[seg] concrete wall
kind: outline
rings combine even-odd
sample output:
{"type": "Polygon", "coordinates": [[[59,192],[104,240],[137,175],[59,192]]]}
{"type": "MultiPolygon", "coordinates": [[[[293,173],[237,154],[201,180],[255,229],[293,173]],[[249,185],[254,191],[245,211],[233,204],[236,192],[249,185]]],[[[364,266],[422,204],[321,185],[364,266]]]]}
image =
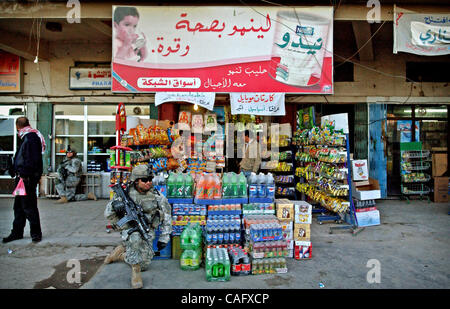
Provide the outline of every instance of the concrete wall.
{"type": "MultiPolygon", "coordinates": [[[[326,97],[337,103],[341,97],[344,104],[347,97],[376,97],[380,96],[419,97],[421,89],[426,97],[448,97],[450,92],[449,83],[423,83],[421,87],[415,82],[411,93],[411,84],[405,80],[406,61],[448,61],[447,57],[424,57],[402,53],[396,55],[392,54],[392,44],[385,44],[386,46],[376,49],[375,61],[361,63],[361,65],[354,65],[354,82],[340,82],[335,84],[335,94],[326,97]],[[384,72],[384,74],[372,70],[384,72]],[[388,75],[398,76],[393,77],[388,75]]],[[[74,65],[75,61],[107,62],[111,61],[111,44],[77,43],[66,43],[66,45],[52,43],[50,46],[51,62],[41,62],[37,64],[30,61],[25,61],[24,91],[22,95],[36,96],[36,100],[42,100],[41,96],[65,97],[50,99],[55,102],[69,100],[65,96],[91,96],[114,95],[109,91],[105,90],[95,91],[88,91],[84,90],[76,91],[69,90],[68,79],[69,67],[74,65]]],[[[140,95],[146,97],[143,101],[153,101],[153,95],[140,95]]],[[[302,99],[303,102],[319,97],[310,95],[302,99]]],[[[107,100],[103,97],[99,102],[107,100]]]]}

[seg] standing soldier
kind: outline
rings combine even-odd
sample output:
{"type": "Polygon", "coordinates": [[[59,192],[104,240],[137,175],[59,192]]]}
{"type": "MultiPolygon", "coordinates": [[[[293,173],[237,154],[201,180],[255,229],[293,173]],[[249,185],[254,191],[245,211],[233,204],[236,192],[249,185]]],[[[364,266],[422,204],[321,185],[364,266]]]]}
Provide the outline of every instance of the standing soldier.
{"type": "Polygon", "coordinates": [[[77,156],[76,150],[70,148],[69,144],[65,159],[59,166],[57,171],[58,175],[56,182],[56,189],[61,198],[56,203],[66,203],[72,200],[79,201],[83,201],[88,199],[97,200],[95,194],[91,191],[87,196],[84,194],[76,194],[76,189],[81,180],[82,166],[82,162],[77,156]]]}
{"type": "MultiPolygon", "coordinates": [[[[138,165],[133,170],[131,174],[130,181],[129,197],[137,204],[141,206],[150,223],[150,231],[148,234],[151,244],[155,237],[155,230],[160,226],[160,235],[157,244],[158,251],[163,250],[169,241],[172,229],[171,224],[171,207],[166,198],[153,188],[152,183],[153,175],[149,174],[148,165],[138,165]]],[[[117,247],[106,257],[104,263],[107,264],[118,261],[124,261],[132,267],[131,284],[133,289],[143,288],[141,272],[146,270],[155,254],[153,250],[137,231],[128,234],[132,227],[128,222],[121,228],[121,236],[124,244],[117,247]]],[[[124,215],[120,205],[120,199],[115,195],[112,201],[107,204],[104,215],[116,229],[116,224],[124,215]]]]}

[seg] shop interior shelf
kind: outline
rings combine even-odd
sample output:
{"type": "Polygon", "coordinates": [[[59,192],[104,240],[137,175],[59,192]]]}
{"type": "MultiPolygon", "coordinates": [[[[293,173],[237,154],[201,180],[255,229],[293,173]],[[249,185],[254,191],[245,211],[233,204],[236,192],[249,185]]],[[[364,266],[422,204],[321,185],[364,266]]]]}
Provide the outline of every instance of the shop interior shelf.
{"type": "Polygon", "coordinates": [[[424,150],[422,151],[402,151],[402,158],[405,159],[414,159],[427,158],[430,156],[430,152],[428,150],[424,150]]]}
{"type": "Polygon", "coordinates": [[[402,193],[406,195],[424,195],[430,193],[431,191],[429,187],[425,185],[421,184],[404,184],[406,185],[402,185],[402,193]]]}
{"type": "Polygon", "coordinates": [[[410,162],[403,162],[402,165],[402,169],[405,171],[421,171],[429,169],[431,166],[429,162],[419,161],[414,161],[410,162]]]}

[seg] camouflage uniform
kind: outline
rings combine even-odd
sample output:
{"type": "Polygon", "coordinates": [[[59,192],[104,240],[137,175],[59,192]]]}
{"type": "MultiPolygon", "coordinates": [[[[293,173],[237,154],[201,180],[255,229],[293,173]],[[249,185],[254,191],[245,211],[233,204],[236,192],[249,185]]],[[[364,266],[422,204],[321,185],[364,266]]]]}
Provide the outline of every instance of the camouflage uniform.
{"type": "MultiPolygon", "coordinates": [[[[135,203],[140,205],[149,220],[151,229],[149,233],[150,242],[152,243],[156,236],[155,231],[160,225],[160,231],[159,242],[168,243],[170,239],[170,235],[172,231],[171,220],[171,208],[166,198],[158,193],[154,187],[145,193],[140,193],[131,184],[129,192],[129,196],[135,203]]],[[[147,269],[154,255],[153,248],[149,248],[148,244],[143,240],[139,232],[134,232],[128,235],[131,226],[127,224],[121,229],[121,234],[125,249],[126,249],[125,262],[131,265],[140,264],[142,272],[147,269]]],[[[116,214],[112,206],[113,202],[120,199],[115,196],[107,205],[104,214],[107,219],[114,225],[121,219],[116,214]]]]}
{"type": "Polygon", "coordinates": [[[83,201],[88,199],[87,194],[76,194],[76,189],[81,180],[82,166],[81,160],[76,157],[71,158],[73,159],[68,159],[64,160],[58,168],[58,176],[55,187],[58,193],[61,197],[65,196],[69,202],[71,200],[79,201],[83,201]],[[62,169],[66,170],[67,176],[64,178],[61,171],[62,169]]]}

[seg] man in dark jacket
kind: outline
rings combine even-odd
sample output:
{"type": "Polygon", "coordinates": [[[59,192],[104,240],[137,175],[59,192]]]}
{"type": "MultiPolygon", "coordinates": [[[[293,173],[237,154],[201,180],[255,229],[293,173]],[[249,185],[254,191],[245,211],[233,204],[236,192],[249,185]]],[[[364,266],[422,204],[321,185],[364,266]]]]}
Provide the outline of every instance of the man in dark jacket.
{"type": "Polygon", "coordinates": [[[42,236],[39,213],[37,206],[36,188],[41,176],[43,169],[42,154],[45,149],[45,142],[40,132],[31,128],[27,117],[19,117],[16,121],[16,127],[20,138],[22,142],[15,155],[13,164],[9,171],[11,177],[16,177],[15,182],[17,184],[22,177],[25,185],[26,196],[16,196],[14,202],[14,216],[13,227],[10,235],[2,240],[5,243],[23,238],[24,228],[28,219],[30,226],[30,232],[33,243],[41,241],[42,236]]]}

